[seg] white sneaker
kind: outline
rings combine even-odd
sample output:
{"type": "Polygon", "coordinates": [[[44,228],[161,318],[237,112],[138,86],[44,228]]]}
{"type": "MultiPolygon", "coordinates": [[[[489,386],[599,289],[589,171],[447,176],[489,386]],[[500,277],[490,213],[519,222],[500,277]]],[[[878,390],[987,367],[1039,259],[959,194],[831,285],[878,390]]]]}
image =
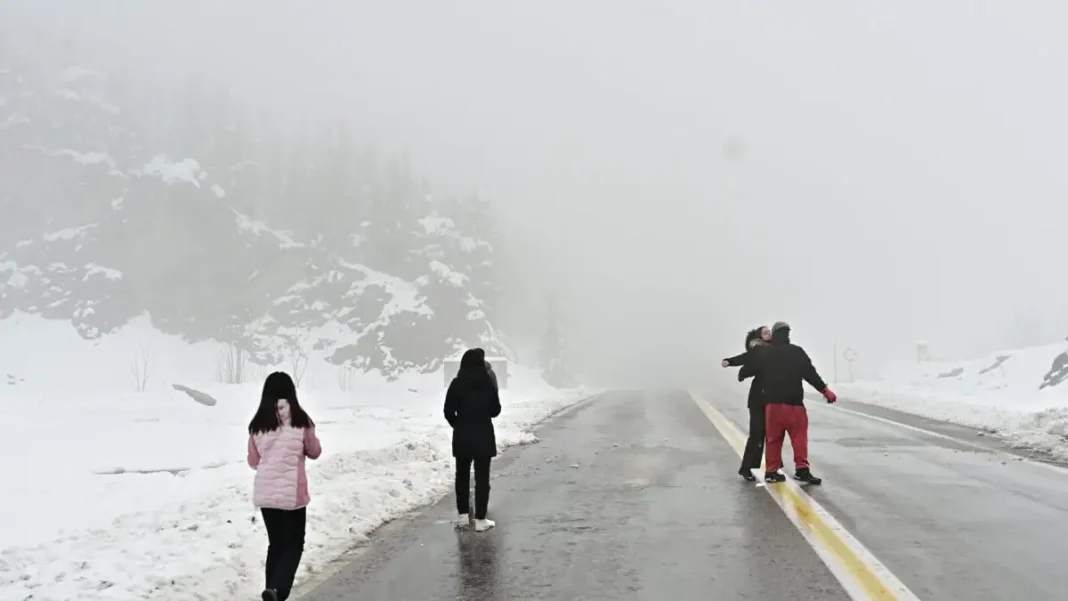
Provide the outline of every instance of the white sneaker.
{"type": "Polygon", "coordinates": [[[475,523],[475,528],[474,526],[476,532],[482,532],[490,529],[495,527],[495,522],[489,519],[485,519],[477,520],[476,518],[475,523]]]}
{"type": "Polygon", "coordinates": [[[457,519],[455,526],[458,528],[464,528],[468,527],[471,523],[470,514],[461,514],[457,519]]]}

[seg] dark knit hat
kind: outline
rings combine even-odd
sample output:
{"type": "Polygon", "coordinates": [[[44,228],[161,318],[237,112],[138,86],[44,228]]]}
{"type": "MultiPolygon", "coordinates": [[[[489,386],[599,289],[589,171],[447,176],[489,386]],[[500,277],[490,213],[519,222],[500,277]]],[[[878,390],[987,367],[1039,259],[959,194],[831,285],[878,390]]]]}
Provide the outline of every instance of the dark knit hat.
{"type": "Polygon", "coordinates": [[[771,328],[771,332],[774,333],[777,331],[785,329],[786,331],[791,329],[790,325],[786,322],[782,321],[778,321],[773,324],[771,328]]]}

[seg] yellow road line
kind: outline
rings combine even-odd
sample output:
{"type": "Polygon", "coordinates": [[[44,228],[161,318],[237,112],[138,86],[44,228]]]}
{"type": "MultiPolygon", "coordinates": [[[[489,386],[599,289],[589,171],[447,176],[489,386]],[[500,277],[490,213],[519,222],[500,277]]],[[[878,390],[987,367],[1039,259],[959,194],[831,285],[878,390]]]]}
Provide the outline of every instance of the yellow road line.
{"type": "MultiPolygon", "coordinates": [[[[824,509],[794,482],[789,481],[765,486],[770,494],[840,582],[852,599],[874,601],[920,601],[917,597],[824,509]]],[[[746,437],[740,429],[704,399],[691,392],[690,396],[732,448],[741,456],[744,451],[746,437]]]]}

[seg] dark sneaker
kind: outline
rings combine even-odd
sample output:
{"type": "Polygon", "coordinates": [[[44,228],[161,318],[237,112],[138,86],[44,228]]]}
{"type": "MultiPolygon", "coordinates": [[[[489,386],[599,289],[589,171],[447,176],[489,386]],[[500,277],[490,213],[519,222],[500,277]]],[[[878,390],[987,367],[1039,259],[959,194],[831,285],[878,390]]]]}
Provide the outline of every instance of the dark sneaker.
{"type": "Polygon", "coordinates": [[[778,472],[765,472],[765,482],[770,483],[776,483],[783,482],[787,479],[784,475],[778,472]]]}
{"type": "Polygon", "coordinates": [[[747,481],[752,482],[756,480],[756,478],[753,474],[751,469],[743,468],[739,468],[738,474],[743,477],[747,481]]]}
{"type": "Polygon", "coordinates": [[[809,469],[806,468],[802,469],[798,469],[794,476],[796,480],[810,484],[817,485],[821,484],[822,479],[813,475],[809,469]]]}
{"type": "Polygon", "coordinates": [[[278,597],[277,592],[273,589],[265,589],[262,593],[261,597],[263,601],[278,601],[278,597]]]}

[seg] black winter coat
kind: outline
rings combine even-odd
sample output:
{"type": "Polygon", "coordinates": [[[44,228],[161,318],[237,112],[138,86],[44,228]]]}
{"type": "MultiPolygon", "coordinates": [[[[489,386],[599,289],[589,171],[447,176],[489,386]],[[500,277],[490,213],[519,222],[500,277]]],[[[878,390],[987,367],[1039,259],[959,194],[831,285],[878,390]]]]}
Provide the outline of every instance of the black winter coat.
{"type": "Polygon", "coordinates": [[[764,406],[763,383],[762,378],[756,376],[754,369],[754,365],[756,361],[756,354],[760,353],[767,344],[759,343],[749,350],[741,354],[726,359],[729,366],[741,366],[738,376],[739,381],[752,377],[753,381],[751,384],[748,396],[747,405],[750,408],[756,408],[764,406]]]}
{"type": "Polygon", "coordinates": [[[497,453],[495,430],[491,420],[501,414],[501,406],[498,391],[488,373],[480,371],[475,373],[461,373],[451,382],[446,394],[444,409],[445,418],[453,429],[452,448],[453,456],[478,458],[495,457],[497,453]]]}
{"type": "Polygon", "coordinates": [[[752,362],[752,370],[756,377],[762,380],[764,402],[770,404],[803,405],[804,396],[803,383],[806,382],[818,391],[822,392],[828,387],[816,370],[810,358],[802,347],[793,344],[786,340],[777,340],[773,339],[773,343],[761,351],[752,362]]]}

